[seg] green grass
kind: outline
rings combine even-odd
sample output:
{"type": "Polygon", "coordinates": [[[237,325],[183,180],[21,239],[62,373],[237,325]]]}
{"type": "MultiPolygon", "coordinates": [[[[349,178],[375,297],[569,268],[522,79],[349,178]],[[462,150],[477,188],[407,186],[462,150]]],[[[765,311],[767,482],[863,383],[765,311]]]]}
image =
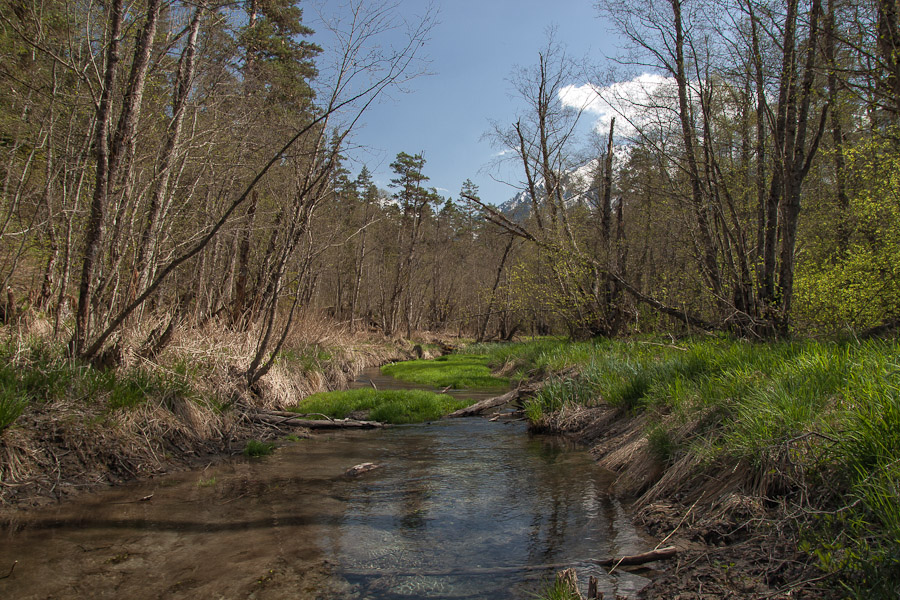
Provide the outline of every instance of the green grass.
{"type": "Polygon", "coordinates": [[[554,580],[546,582],[537,597],[540,600],[580,600],[582,597],[578,591],[572,589],[568,583],[556,577],[554,580]]]}
{"type": "Polygon", "coordinates": [[[455,389],[470,388],[503,388],[509,386],[509,378],[492,377],[488,356],[471,354],[451,354],[432,360],[417,360],[394,363],[382,367],[382,373],[404,381],[440,388],[450,387],[455,389]]]}
{"type": "Polygon", "coordinates": [[[29,405],[62,402],[75,404],[100,406],[107,412],[134,409],[153,399],[175,396],[199,401],[199,395],[191,384],[198,376],[186,361],[178,362],[169,369],[153,369],[134,368],[102,371],[66,357],[64,344],[40,339],[19,339],[7,338],[0,346],[0,431],[12,424],[29,405]]]}
{"type": "Polygon", "coordinates": [[[367,419],[392,424],[418,423],[438,419],[446,414],[467,406],[471,402],[456,399],[448,395],[433,393],[421,390],[390,390],[378,391],[368,388],[344,391],[328,392],[311,395],[291,410],[303,414],[319,413],[332,418],[345,418],[354,413],[364,413],[367,419]]]}
{"type": "Polygon", "coordinates": [[[677,342],[652,337],[628,341],[594,341],[571,343],[551,338],[523,344],[483,345],[470,349],[484,354],[492,364],[515,362],[521,374],[542,374],[550,378],[540,393],[526,403],[526,416],[536,425],[569,403],[590,406],[604,402],[634,413],[647,411],[652,417],[647,433],[650,450],[666,463],[690,452],[703,459],[700,464],[746,464],[757,470],[757,480],[764,480],[784,469],[783,493],[790,495],[791,486],[803,485],[818,510],[830,516],[806,521],[804,536],[813,541],[810,550],[853,598],[900,598],[900,343],[893,341],[797,341],[764,344],[705,337],[677,342]],[[553,375],[574,367],[575,375],[553,375]]]}
{"type": "Polygon", "coordinates": [[[273,443],[263,442],[255,440],[249,440],[246,445],[243,452],[245,456],[252,458],[257,458],[270,455],[274,452],[275,446],[273,443]]]}

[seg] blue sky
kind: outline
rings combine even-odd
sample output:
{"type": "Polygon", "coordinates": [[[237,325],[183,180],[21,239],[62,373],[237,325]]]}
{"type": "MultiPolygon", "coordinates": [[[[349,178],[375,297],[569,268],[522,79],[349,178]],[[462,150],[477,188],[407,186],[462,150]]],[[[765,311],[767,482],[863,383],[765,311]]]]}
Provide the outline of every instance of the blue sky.
{"type": "MultiPolygon", "coordinates": [[[[548,26],[556,27],[556,37],[573,57],[587,56],[596,63],[617,52],[611,35],[601,20],[592,0],[441,0],[430,2],[422,0],[399,0],[399,11],[410,18],[423,14],[430,4],[438,11],[437,23],[424,50],[430,61],[427,69],[433,74],[411,81],[408,93],[395,93],[369,110],[353,141],[366,148],[355,153],[356,164],[349,167],[355,174],[364,161],[374,174],[378,186],[386,188],[391,177],[390,164],[398,152],[424,153],[429,184],[445,196],[457,197],[463,181],[468,177],[479,186],[482,198],[493,203],[503,202],[515,194],[516,189],[492,179],[489,166],[498,150],[481,137],[490,129],[490,122],[513,123],[519,103],[513,96],[509,79],[516,66],[531,66],[537,62],[538,51],[546,45],[548,26]]],[[[498,174],[514,181],[520,176],[516,171],[498,174]]],[[[586,83],[573,80],[573,86],[586,83]]]]}

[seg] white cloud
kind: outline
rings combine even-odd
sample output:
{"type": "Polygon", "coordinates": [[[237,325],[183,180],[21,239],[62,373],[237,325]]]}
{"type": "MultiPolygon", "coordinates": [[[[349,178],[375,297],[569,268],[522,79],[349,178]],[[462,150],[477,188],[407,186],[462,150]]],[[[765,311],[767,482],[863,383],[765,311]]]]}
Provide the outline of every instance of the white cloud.
{"type": "Polygon", "coordinates": [[[572,107],[599,116],[595,127],[600,132],[608,131],[611,119],[616,117],[616,135],[630,137],[636,135],[638,130],[654,126],[658,127],[671,122],[673,109],[677,107],[677,90],[674,78],[646,73],[627,81],[617,82],[607,86],[598,86],[587,84],[579,86],[569,85],[560,90],[559,98],[564,106],[572,107]]]}

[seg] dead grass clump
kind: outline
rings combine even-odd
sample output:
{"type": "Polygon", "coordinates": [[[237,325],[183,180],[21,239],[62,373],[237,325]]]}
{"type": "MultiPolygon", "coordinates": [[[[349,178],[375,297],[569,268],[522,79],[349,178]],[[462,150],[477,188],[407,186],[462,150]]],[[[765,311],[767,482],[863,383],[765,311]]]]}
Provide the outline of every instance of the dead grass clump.
{"type": "Polygon", "coordinates": [[[353,334],[331,322],[309,318],[298,321],[272,369],[251,390],[245,376],[260,336],[257,330],[238,332],[211,320],[200,327],[181,327],[162,351],[152,356],[139,350],[152,331],[168,322],[165,314],[155,321],[149,317],[122,332],[112,346],[127,359],[104,372],[67,359],[63,339],[54,339],[48,323],[32,322],[27,335],[23,325],[0,328],[0,341],[14,372],[29,374],[29,380],[17,381],[28,398],[13,424],[0,431],[0,504],[20,505],[62,495],[87,486],[122,481],[158,471],[200,455],[219,453],[248,438],[266,439],[277,432],[243,416],[246,409],[290,407],[311,393],[339,389],[366,367],[402,357],[398,347],[364,333],[353,334]],[[39,379],[53,385],[53,393],[33,381],[39,379]]]}
{"type": "Polygon", "coordinates": [[[523,359],[507,358],[503,365],[493,373],[498,377],[508,377],[523,367],[528,363],[523,359]]]}

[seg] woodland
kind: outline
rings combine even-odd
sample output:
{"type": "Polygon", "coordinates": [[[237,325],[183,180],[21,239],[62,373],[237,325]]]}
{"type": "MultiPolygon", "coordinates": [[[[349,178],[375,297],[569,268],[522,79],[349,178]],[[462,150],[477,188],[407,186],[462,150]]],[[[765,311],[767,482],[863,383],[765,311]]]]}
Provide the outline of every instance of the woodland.
{"type": "Polygon", "coordinates": [[[258,350],[246,374],[252,382],[267,370],[296,314],[317,314],[355,328],[409,337],[413,331],[449,329],[481,339],[508,339],[516,332],[617,336],[641,331],[698,328],[763,339],[810,333],[861,332],[895,323],[898,313],[897,119],[900,106],[899,10],[895,1],[601,1],[597,8],[629,43],[617,62],[623,69],[659,72],[666,80],[643,104],[640,119],[624,114],[604,133],[587,146],[574,134],[581,110],[559,104],[560,89],[578,75],[596,81],[598,95],[613,73],[576,64],[554,40],[512,77],[522,108],[516,122],[493,124],[497,146],[514,151],[529,209],[514,217],[483,201],[470,181],[451,199],[428,187],[428,166],[421,155],[398,153],[390,190],[377,190],[365,166],[355,177],[343,166],[353,130],[380,95],[421,75],[418,53],[434,18],[404,22],[390,6],[353,2],[330,24],[336,45],[324,49],[308,41],[301,3],[284,0],[194,3],[162,0],[73,3],[6,0],[0,13],[2,193],[0,197],[0,271],[5,321],[25,313],[45,315],[81,361],[113,356],[123,344],[158,353],[177,328],[215,320],[221,327],[259,330],[258,350]],[[378,36],[402,24],[408,45],[386,51],[378,36]],[[135,340],[126,333],[134,322],[152,322],[151,335],[135,340]],[[586,165],[592,176],[569,182],[573,169],[586,165]]]}
{"type": "Polygon", "coordinates": [[[895,333],[900,321],[900,0],[598,0],[596,10],[625,44],[600,67],[572,58],[551,32],[536,56],[523,56],[509,78],[519,111],[513,119],[484,126],[517,175],[515,208],[484,199],[470,180],[451,198],[431,187],[425,156],[400,151],[391,163],[391,184],[382,190],[356,158],[355,133],[373,105],[426,77],[427,40],[437,15],[410,20],[392,3],[349,0],[317,25],[316,44],[299,0],[0,0],[0,504],[26,501],[29,484],[58,497],[61,479],[126,479],[162,469],[163,457],[228,451],[229,443],[287,419],[302,397],[343,386],[364,367],[439,350],[435,340],[472,343],[485,367],[517,369],[521,380],[546,378],[524,411],[534,429],[569,432],[596,410],[629,421],[627,437],[639,450],[619,453],[605,437],[608,468],[632,474],[630,493],[685,503],[670,521],[677,530],[703,497],[690,496],[716,480],[737,525],[770,524],[756,563],[768,597],[791,597],[797,580],[812,584],[830,575],[771,572],[816,563],[861,597],[896,597],[900,435],[895,333]],[[582,136],[592,101],[620,108],[589,140],[582,136]],[[648,74],[657,82],[636,98],[618,84],[648,74]],[[587,83],[589,101],[563,102],[570,85],[587,83]],[[793,543],[776,562],[769,549],[793,543]],[[532,345],[498,344],[530,336],[532,345]]]}

